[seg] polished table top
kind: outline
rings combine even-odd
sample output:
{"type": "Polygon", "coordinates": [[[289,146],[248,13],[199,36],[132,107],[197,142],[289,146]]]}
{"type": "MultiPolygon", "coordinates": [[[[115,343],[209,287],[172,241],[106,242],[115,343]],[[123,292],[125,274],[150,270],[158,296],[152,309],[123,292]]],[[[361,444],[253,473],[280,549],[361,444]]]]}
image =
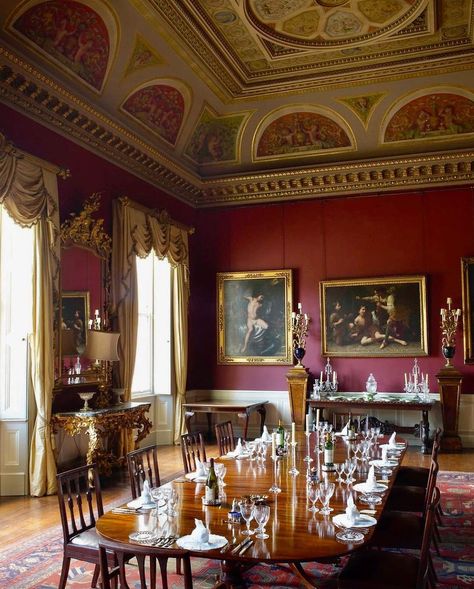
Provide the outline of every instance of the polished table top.
{"type": "MultiPolygon", "coordinates": [[[[276,495],[268,492],[273,480],[273,471],[269,448],[266,462],[219,458],[227,467],[224,490],[226,495],[220,507],[203,505],[204,485],[181,478],[169,483],[177,489],[179,496],[177,516],[167,523],[167,533],[173,533],[180,537],[191,533],[195,526],[195,517],[203,520],[212,533],[224,536],[231,542],[243,540],[241,533],[246,524],[231,524],[227,522],[227,515],[233,499],[250,494],[267,495],[271,509],[270,519],[266,527],[270,537],[263,541],[252,536],[254,544],[241,557],[215,550],[190,552],[196,556],[204,556],[224,560],[280,562],[326,561],[360,547],[341,543],[334,537],[338,530],[334,525],[332,519],[334,515],[344,512],[348,494],[352,488],[344,483],[336,483],[336,489],[329,505],[335,509],[329,516],[308,512],[306,473],[306,463],[302,461],[306,453],[306,438],[298,432],[297,464],[300,474],[293,478],[289,473],[290,457],[279,460],[281,493],[276,495]]],[[[98,520],[97,531],[106,538],[127,543],[130,533],[141,530],[154,530],[158,522],[153,513],[128,514],[108,512],[98,520]]],[[[352,451],[353,445],[339,437],[336,444],[335,462],[342,462],[352,451]]],[[[372,508],[376,511],[373,517],[378,518],[388,495],[386,491],[381,505],[372,508]]],[[[354,473],[359,482],[365,482],[368,471],[354,473]]],[[[315,458],[314,449],[316,433],[310,435],[311,455],[315,458]]],[[[370,537],[374,529],[370,527],[364,538],[364,544],[370,537]]],[[[357,501],[356,505],[360,511],[369,507],[357,501]]],[[[335,481],[335,473],[328,473],[329,481],[335,481]]],[[[395,469],[388,483],[389,489],[394,479],[395,469]]],[[[257,526],[252,519],[252,529],[257,526]]],[[[381,450],[377,450],[378,458],[381,450]]]]}

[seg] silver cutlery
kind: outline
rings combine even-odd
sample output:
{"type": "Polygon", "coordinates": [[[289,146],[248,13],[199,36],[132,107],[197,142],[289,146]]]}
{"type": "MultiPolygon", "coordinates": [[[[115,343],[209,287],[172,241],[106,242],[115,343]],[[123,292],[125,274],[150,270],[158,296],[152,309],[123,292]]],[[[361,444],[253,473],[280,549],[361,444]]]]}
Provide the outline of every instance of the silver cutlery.
{"type": "Polygon", "coordinates": [[[246,538],[238,544],[231,550],[231,554],[237,554],[241,550],[248,544],[253,541],[249,538],[246,538]]]}
{"type": "Polygon", "coordinates": [[[249,540],[248,543],[243,546],[238,553],[238,556],[242,556],[253,544],[253,540],[249,540]]]}
{"type": "Polygon", "coordinates": [[[224,553],[232,549],[236,546],[236,543],[234,542],[230,543],[228,542],[225,546],[220,549],[220,553],[224,553]]]}

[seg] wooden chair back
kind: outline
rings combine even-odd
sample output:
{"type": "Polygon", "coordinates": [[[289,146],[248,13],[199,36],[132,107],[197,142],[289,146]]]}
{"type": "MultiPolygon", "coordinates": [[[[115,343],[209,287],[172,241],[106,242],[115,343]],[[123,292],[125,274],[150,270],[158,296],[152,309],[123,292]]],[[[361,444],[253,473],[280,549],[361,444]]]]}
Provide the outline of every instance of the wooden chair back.
{"type": "Polygon", "coordinates": [[[183,464],[185,474],[196,471],[196,457],[202,462],[207,462],[204,440],[201,433],[188,434],[190,433],[181,435],[180,441],[183,464]]]}
{"type": "Polygon", "coordinates": [[[332,412],[332,422],[334,431],[341,431],[350,419],[356,422],[356,431],[360,430],[360,425],[363,418],[364,420],[366,416],[356,415],[346,411],[347,412],[332,412]]]}
{"type": "Polygon", "coordinates": [[[436,487],[437,477],[439,470],[439,465],[437,461],[432,459],[431,462],[426,489],[424,505],[424,512],[425,516],[431,500],[432,498],[433,492],[436,487]]]}
{"type": "Polygon", "coordinates": [[[135,450],[127,454],[127,463],[130,480],[132,498],[136,500],[141,494],[144,482],[146,479],[151,487],[156,487],[161,485],[159,471],[157,445],[153,445],[141,449],[135,450]]]}
{"type": "Polygon", "coordinates": [[[192,589],[193,585],[189,552],[176,548],[168,549],[136,544],[132,545],[112,541],[101,537],[99,543],[99,550],[102,584],[102,589],[111,589],[110,581],[118,574],[121,587],[128,589],[126,563],[132,556],[136,558],[140,579],[140,589],[147,589],[147,580],[145,564],[146,558],[150,558],[150,587],[154,589],[156,585],[156,561],[159,564],[163,589],[168,589],[167,563],[169,559],[180,559],[182,568],[184,589],[192,589]],[[110,562],[107,561],[107,551],[115,556],[117,564],[115,567],[110,567],[110,562]]]}
{"type": "Polygon", "coordinates": [[[438,488],[434,487],[429,498],[427,509],[425,514],[425,518],[422,542],[420,553],[420,561],[418,571],[418,576],[416,585],[417,589],[425,587],[429,573],[430,567],[430,549],[435,523],[435,514],[439,506],[440,500],[440,492],[438,488]]]}
{"type": "Polygon", "coordinates": [[[215,425],[215,430],[218,448],[220,457],[235,449],[235,442],[232,423],[229,419],[229,421],[222,422],[215,425]]]}

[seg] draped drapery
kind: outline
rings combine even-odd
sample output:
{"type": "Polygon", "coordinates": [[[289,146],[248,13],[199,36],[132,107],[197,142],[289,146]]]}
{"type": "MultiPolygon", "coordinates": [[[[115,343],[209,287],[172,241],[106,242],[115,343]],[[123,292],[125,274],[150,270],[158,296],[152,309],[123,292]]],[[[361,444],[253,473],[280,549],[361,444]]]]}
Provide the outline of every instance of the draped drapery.
{"type": "MultiPolygon", "coordinates": [[[[164,210],[159,214],[135,206],[128,198],[124,197],[114,202],[112,269],[113,278],[112,287],[112,314],[116,317],[121,335],[119,342],[120,369],[119,374],[119,386],[125,389],[125,400],[131,400],[131,387],[135,358],[138,318],[136,256],[145,257],[153,250],[160,259],[167,258],[172,268],[172,289],[173,361],[176,385],[174,439],[177,444],[184,427],[184,420],[182,414],[182,404],[185,398],[187,370],[187,320],[189,296],[189,271],[188,230],[173,223],[164,210]]],[[[129,436],[123,443],[122,452],[132,450],[132,440],[129,436]]]]}
{"type": "Polygon", "coordinates": [[[31,441],[29,470],[31,495],[38,496],[56,493],[56,470],[50,425],[54,379],[54,310],[59,290],[59,220],[57,182],[55,173],[18,154],[3,141],[0,144],[0,201],[15,222],[24,227],[34,227],[35,244],[34,250],[33,299],[33,333],[30,339],[31,372],[30,377],[37,413],[31,441]]]}

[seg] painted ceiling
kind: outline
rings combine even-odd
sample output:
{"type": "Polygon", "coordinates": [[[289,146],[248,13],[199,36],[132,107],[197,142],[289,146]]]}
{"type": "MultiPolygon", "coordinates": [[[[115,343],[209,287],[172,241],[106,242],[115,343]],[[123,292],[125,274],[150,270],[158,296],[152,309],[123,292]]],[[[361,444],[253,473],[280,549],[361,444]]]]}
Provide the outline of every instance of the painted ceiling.
{"type": "Polygon", "coordinates": [[[0,7],[0,99],[196,207],[229,205],[387,191],[432,185],[472,184],[474,169],[474,85],[473,0],[26,0],[2,0],[0,7]]]}

